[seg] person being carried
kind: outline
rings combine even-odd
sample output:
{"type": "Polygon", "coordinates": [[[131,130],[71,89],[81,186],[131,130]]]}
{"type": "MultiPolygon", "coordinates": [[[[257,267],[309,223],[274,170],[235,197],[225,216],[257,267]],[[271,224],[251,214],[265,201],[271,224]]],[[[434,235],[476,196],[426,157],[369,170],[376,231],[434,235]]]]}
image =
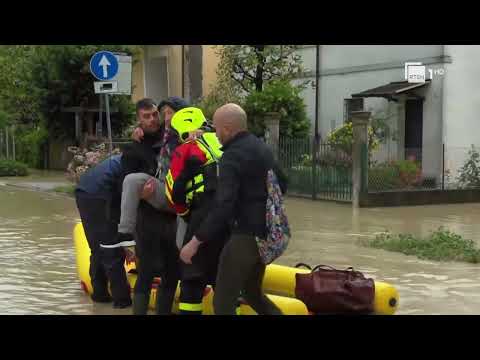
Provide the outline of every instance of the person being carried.
{"type": "Polygon", "coordinates": [[[136,261],[137,280],[134,288],[133,309],[134,314],[142,315],[147,313],[152,283],[155,276],[160,276],[162,280],[161,284],[157,287],[157,297],[156,310],[157,314],[165,314],[170,313],[172,300],[178,283],[178,250],[175,242],[176,226],[176,214],[165,201],[163,180],[167,171],[171,153],[179,143],[176,136],[169,128],[172,113],[188,104],[181,98],[171,98],[161,104],[160,108],[164,117],[164,123],[160,123],[158,107],[152,99],[145,98],[136,103],[136,112],[138,124],[137,134],[141,128],[142,138],[123,147],[123,154],[121,162],[123,171],[119,181],[123,186],[119,232],[126,226],[130,227],[123,237],[117,233],[115,243],[107,246],[111,248],[123,248],[127,256],[127,261],[136,261]],[[151,205],[163,205],[163,212],[151,205]],[[136,238],[132,239],[135,231],[136,238]]]}
{"type": "Polygon", "coordinates": [[[169,167],[171,155],[179,143],[177,135],[170,127],[171,119],[175,112],[189,105],[183,98],[171,97],[160,103],[158,107],[152,99],[143,99],[137,102],[137,119],[139,127],[135,129],[133,137],[134,142],[124,147],[122,162],[124,173],[121,214],[116,246],[122,246],[126,251],[128,261],[136,261],[137,279],[134,291],[134,315],[146,315],[154,276],[160,276],[162,281],[157,290],[156,314],[169,314],[178,279],[178,251],[175,240],[178,218],[166,201],[164,179],[169,167]],[[163,118],[163,124],[160,120],[160,112],[163,118]]]}
{"type": "MultiPolygon", "coordinates": [[[[187,141],[190,133],[200,129],[208,131],[207,121],[201,110],[192,106],[179,111],[173,116],[171,126],[178,133],[178,137],[183,144],[177,147],[172,155],[171,165],[166,177],[166,196],[176,211],[188,224],[185,232],[179,227],[177,231],[177,244],[180,249],[193,235],[213,207],[213,202],[217,183],[218,163],[222,155],[221,145],[214,132],[205,132],[195,140],[187,141]]],[[[189,315],[202,314],[202,300],[205,288],[209,284],[214,285],[219,256],[225,241],[229,237],[228,227],[224,226],[214,241],[204,246],[190,264],[181,263],[180,268],[181,287],[179,308],[180,314],[189,315]]]]}
{"type": "MultiPolygon", "coordinates": [[[[133,261],[135,253],[134,249],[135,241],[134,236],[137,220],[137,211],[140,200],[144,200],[158,210],[166,212],[173,213],[165,197],[165,176],[170,164],[171,155],[173,151],[179,144],[177,136],[171,128],[171,120],[176,112],[188,106],[187,102],[183,99],[178,97],[170,97],[159,104],[158,108],[153,101],[149,99],[137,102],[137,115],[139,127],[134,130],[133,138],[137,143],[141,143],[146,150],[142,152],[141,156],[127,156],[125,161],[129,161],[126,167],[130,169],[138,168],[137,162],[143,162],[148,159],[148,167],[144,171],[126,174],[123,183],[120,223],[118,229],[118,242],[128,250],[127,255],[128,261],[133,261]],[[164,123],[160,125],[158,109],[162,114],[164,123]],[[153,153],[156,157],[152,159],[153,153]]],[[[194,131],[188,134],[189,139],[195,137],[199,132],[194,131]]],[[[186,225],[179,221],[179,227],[185,229],[186,225]]]]}
{"type": "MultiPolygon", "coordinates": [[[[156,209],[168,212],[172,212],[165,198],[165,192],[164,177],[169,165],[169,159],[172,151],[178,144],[176,137],[172,132],[170,126],[171,118],[175,112],[188,106],[186,101],[180,98],[172,97],[160,104],[159,108],[164,112],[164,123],[160,130],[159,112],[156,104],[147,98],[144,102],[137,103],[137,116],[141,133],[142,144],[149,149],[142,154],[142,160],[137,156],[128,157],[132,162],[141,161],[148,157],[149,168],[142,172],[131,173],[125,176],[123,183],[121,207],[121,216],[118,231],[118,242],[130,249],[135,244],[134,233],[137,221],[137,212],[142,193],[145,200],[156,209]]],[[[130,163],[127,168],[138,168],[137,164],[130,163]]]]}

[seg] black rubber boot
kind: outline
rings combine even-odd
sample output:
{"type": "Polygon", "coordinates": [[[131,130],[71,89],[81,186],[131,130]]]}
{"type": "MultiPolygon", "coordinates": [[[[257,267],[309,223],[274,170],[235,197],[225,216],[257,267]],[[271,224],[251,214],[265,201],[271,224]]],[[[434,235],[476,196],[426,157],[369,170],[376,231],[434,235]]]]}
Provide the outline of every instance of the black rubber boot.
{"type": "Polygon", "coordinates": [[[113,308],[118,309],[123,309],[132,306],[132,302],[131,298],[125,298],[127,299],[118,300],[114,301],[113,304],[113,308]]]}
{"type": "Polygon", "coordinates": [[[147,315],[149,302],[150,298],[150,294],[136,293],[135,292],[133,299],[133,315],[147,315]]]}
{"type": "Polygon", "coordinates": [[[181,281],[180,290],[180,296],[179,311],[180,315],[202,315],[203,309],[203,295],[205,287],[205,282],[200,279],[189,279],[181,281]]]}
{"type": "Polygon", "coordinates": [[[176,291],[176,287],[171,287],[165,288],[160,285],[157,289],[157,293],[155,311],[156,315],[173,315],[172,311],[173,303],[176,291]]]}
{"type": "Polygon", "coordinates": [[[102,303],[108,303],[112,302],[112,297],[107,293],[95,293],[95,292],[91,295],[91,299],[95,302],[102,303]]]}

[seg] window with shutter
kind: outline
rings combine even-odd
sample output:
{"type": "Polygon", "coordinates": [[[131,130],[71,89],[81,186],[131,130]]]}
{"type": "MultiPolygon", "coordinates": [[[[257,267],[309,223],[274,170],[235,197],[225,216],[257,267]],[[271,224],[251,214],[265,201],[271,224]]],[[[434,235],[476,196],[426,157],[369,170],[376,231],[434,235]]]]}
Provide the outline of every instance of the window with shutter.
{"type": "Polygon", "coordinates": [[[354,111],[363,111],[364,109],[364,98],[352,98],[348,99],[344,99],[344,122],[347,122],[351,120],[351,113],[354,111]]]}

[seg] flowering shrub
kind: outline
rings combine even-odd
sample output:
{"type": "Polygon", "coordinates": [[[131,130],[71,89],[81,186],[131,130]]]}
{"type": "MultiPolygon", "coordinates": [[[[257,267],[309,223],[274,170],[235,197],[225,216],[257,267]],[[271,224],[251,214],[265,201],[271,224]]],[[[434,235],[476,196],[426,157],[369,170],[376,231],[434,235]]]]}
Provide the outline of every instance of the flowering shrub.
{"type": "MultiPolygon", "coordinates": [[[[66,176],[71,182],[77,183],[81,175],[91,168],[105,159],[110,156],[108,149],[107,144],[103,143],[101,144],[92,146],[88,149],[70,146],[67,150],[74,155],[72,161],[68,164],[66,176]]],[[[117,148],[115,148],[112,154],[119,154],[120,150],[117,148]]]]}
{"type": "MultiPolygon", "coordinates": [[[[348,154],[351,154],[352,150],[353,140],[353,126],[351,121],[346,123],[340,127],[334,130],[329,134],[327,139],[328,143],[335,146],[340,148],[348,154]]],[[[380,140],[375,134],[373,127],[369,125],[368,130],[368,145],[369,151],[376,150],[380,144],[380,140]]]]}

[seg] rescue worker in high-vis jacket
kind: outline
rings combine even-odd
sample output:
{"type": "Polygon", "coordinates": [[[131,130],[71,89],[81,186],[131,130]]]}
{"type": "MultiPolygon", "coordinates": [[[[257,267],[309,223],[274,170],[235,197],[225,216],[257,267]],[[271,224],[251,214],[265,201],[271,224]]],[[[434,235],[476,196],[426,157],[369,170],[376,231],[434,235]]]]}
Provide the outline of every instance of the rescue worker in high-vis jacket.
{"type": "MultiPolygon", "coordinates": [[[[218,162],[222,155],[221,145],[214,132],[205,132],[194,141],[185,142],[189,132],[208,128],[207,122],[201,110],[197,108],[190,107],[178,111],[172,119],[171,126],[178,133],[180,141],[184,143],[176,148],[172,155],[170,167],[166,177],[166,197],[176,211],[188,224],[181,244],[176,244],[181,248],[193,235],[213,206],[218,174],[218,162]]],[[[224,244],[229,235],[229,227],[223,227],[213,243],[201,248],[191,264],[181,263],[181,288],[179,309],[181,314],[202,314],[202,300],[205,289],[208,284],[214,285],[219,257],[224,244]]]]}

